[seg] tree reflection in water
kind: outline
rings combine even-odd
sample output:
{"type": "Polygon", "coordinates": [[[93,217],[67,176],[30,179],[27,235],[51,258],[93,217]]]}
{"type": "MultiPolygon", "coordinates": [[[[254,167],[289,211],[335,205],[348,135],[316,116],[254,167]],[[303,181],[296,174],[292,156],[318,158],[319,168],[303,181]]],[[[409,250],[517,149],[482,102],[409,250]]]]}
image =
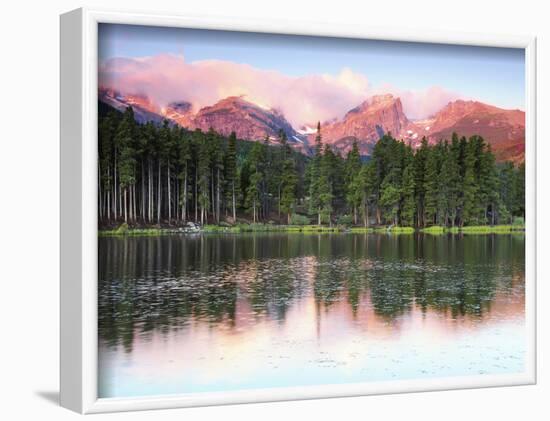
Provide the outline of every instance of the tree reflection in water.
{"type": "Polygon", "coordinates": [[[524,237],[520,235],[497,235],[465,236],[323,234],[319,235],[284,234],[243,234],[239,235],[213,235],[109,238],[99,237],[99,336],[110,346],[122,345],[130,353],[135,335],[147,336],[156,331],[168,333],[200,322],[214,328],[238,329],[266,319],[283,323],[290,308],[312,298],[318,312],[338,311],[334,303],[345,303],[354,318],[361,309],[370,310],[391,325],[417,307],[424,313],[432,311],[455,320],[480,320],[490,314],[496,295],[523,294],[524,270],[524,237]]]}

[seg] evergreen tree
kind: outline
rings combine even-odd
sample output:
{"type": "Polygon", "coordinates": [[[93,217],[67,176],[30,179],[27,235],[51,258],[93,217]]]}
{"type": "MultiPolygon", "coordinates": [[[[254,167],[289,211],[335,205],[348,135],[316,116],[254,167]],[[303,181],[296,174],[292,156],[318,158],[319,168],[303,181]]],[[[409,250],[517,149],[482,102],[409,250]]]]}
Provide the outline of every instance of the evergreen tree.
{"type": "Polygon", "coordinates": [[[189,172],[190,162],[192,158],[191,143],[191,137],[182,131],[180,131],[179,140],[178,163],[180,167],[180,171],[178,177],[181,183],[180,199],[181,211],[181,220],[185,222],[188,218],[188,210],[187,206],[189,197],[188,189],[189,181],[189,172]]]}
{"type": "Polygon", "coordinates": [[[348,154],[345,165],[345,178],[346,200],[353,213],[354,220],[354,224],[357,224],[357,211],[361,203],[362,195],[361,186],[360,171],[362,166],[358,146],[356,141],[354,140],[352,148],[348,154]]]}
{"type": "Polygon", "coordinates": [[[397,226],[398,224],[399,203],[400,199],[400,189],[396,185],[391,182],[387,177],[381,186],[381,193],[380,204],[384,209],[385,213],[393,225],[397,226]]]}
{"type": "Polygon", "coordinates": [[[274,157],[273,148],[270,147],[270,140],[268,136],[265,136],[263,144],[263,169],[262,192],[262,205],[264,217],[268,218],[272,210],[272,199],[274,190],[275,190],[272,178],[274,171],[274,157]]]}
{"type": "Polygon", "coordinates": [[[228,186],[227,190],[228,194],[228,198],[230,202],[231,206],[232,216],[233,222],[236,222],[236,195],[237,173],[237,163],[236,140],[236,135],[234,131],[232,131],[228,139],[227,152],[225,158],[226,159],[225,166],[225,178],[228,186]]]}
{"type": "Polygon", "coordinates": [[[351,212],[356,224],[359,214],[366,227],[374,215],[378,223],[420,227],[432,224],[451,226],[460,225],[508,223],[525,216],[525,164],[516,167],[511,163],[497,163],[489,145],[479,136],[459,138],[454,132],[450,143],[445,140],[430,146],[425,138],[417,150],[387,134],[376,143],[369,161],[362,162],[356,142],[345,158],[321,141],[321,128],[318,123],[314,155],[307,157],[294,150],[282,131],[279,135],[279,145],[271,145],[268,137],[258,143],[238,140],[233,132],[227,139],[211,129],[206,134],[198,129],[192,132],[168,122],[137,124],[131,107],[123,113],[101,106],[98,127],[98,215],[100,225],[111,226],[121,220],[133,224],[179,224],[192,220],[205,224],[209,221],[220,222],[222,210],[235,221],[244,205],[254,222],[268,219],[273,205],[286,215],[287,224],[292,213],[306,213],[317,216],[317,222],[331,224],[334,219],[351,212]]]}
{"type": "Polygon", "coordinates": [[[416,211],[415,188],[415,180],[414,163],[410,162],[405,168],[403,174],[403,179],[401,193],[402,197],[401,214],[401,225],[406,226],[414,226],[414,223],[416,211]]]}
{"type": "Polygon", "coordinates": [[[437,224],[438,214],[439,196],[440,178],[439,180],[440,162],[440,158],[442,146],[440,142],[439,144],[429,149],[429,153],[427,155],[424,182],[424,212],[426,220],[430,225],[437,224]]]}
{"type": "MultiPolygon", "coordinates": [[[[160,148],[160,154],[163,165],[166,172],[165,185],[166,199],[165,206],[168,224],[171,224],[172,220],[172,178],[175,146],[174,137],[168,121],[164,120],[159,134],[160,148]]],[[[159,173],[159,184],[163,175],[159,173]]],[[[159,187],[159,192],[162,192],[162,187],[159,187]]]]}
{"type": "Polygon", "coordinates": [[[255,171],[250,175],[250,180],[248,186],[246,190],[246,207],[252,211],[253,223],[256,223],[258,220],[257,212],[260,199],[260,184],[262,180],[261,172],[255,171]]]}
{"type": "Polygon", "coordinates": [[[328,145],[325,145],[321,161],[319,175],[318,195],[319,199],[319,206],[321,210],[321,222],[326,221],[332,226],[333,198],[334,200],[333,187],[333,179],[332,177],[334,169],[334,154],[328,145]]]}
{"type": "Polygon", "coordinates": [[[425,200],[426,188],[425,181],[427,159],[430,152],[427,139],[423,136],[420,147],[417,151],[414,157],[415,190],[417,217],[418,226],[424,227],[426,223],[425,200]]]}
{"type": "Polygon", "coordinates": [[[449,219],[451,227],[454,227],[456,223],[463,205],[462,189],[463,183],[463,176],[461,173],[461,168],[463,157],[463,152],[461,144],[456,133],[453,133],[452,138],[452,142],[446,158],[445,168],[442,172],[442,177],[444,177],[448,180],[447,183],[448,188],[446,201],[447,215],[449,219]]]}
{"type": "Polygon", "coordinates": [[[465,172],[463,184],[464,200],[463,207],[462,224],[469,225],[474,224],[478,222],[479,208],[477,198],[479,187],[476,175],[478,156],[478,143],[472,136],[469,140],[466,146],[464,167],[465,165],[465,172]]]}
{"type": "Polygon", "coordinates": [[[309,202],[308,207],[310,215],[317,215],[318,226],[321,224],[321,203],[319,199],[320,168],[321,166],[323,151],[320,122],[317,123],[317,134],[315,140],[315,148],[314,155],[307,167],[308,171],[308,180],[309,178],[308,186],[309,202]]]}
{"type": "Polygon", "coordinates": [[[369,219],[370,215],[369,210],[373,202],[376,198],[376,165],[372,161],[362,166],[360,173],[360,184],[362,193],[361,208],[361,212],[362,214],[364,227],[369,227],[369,219]]]}
{"type": "Polygon", "coordinates": [[[386,188],[388,184],[398,182],[397,178],[398,169],[395,170],[390,179],[386,179],[393,166],[392,161],[396,157],[391,153],[394,152],[393,143],[397,141],[388,134],[382,137],[376,144],[373,150],[372,157],[375,167],[375,180],[374,184],[375,188],[375,198],[374,202],[377,224],[382,224],[382,206],[381,202],[382,192],[382,185],[385,181],[386,188]]]}
{"type": "Polygon", "coordinates": [[[502,165],[499,175],[499,191],[501,207],[499,209],[499,223],[511,223],[511,217],[514,210],[516,195],[517,195],[516,190],[517,186],[514,166],[512,162],[507,162],[502,165]]]}
{"type": "Polygon", "coordinates": [[[98,173],[99,181],[98,185],[99,217],[100,220],[109,219],[112,217],[111,206],[113,191],[112,162],[114,154],[114,139],[115,129],[118,123],[115,113],[109,112],[105,118],[99,120],[98,129],[98,151],[99,155],[98,164],[98,173]]]}
{"type": "Polygon", "coordinates": [[[261,143],[256,142],[252,147],[248,160],[248,167],[250,172],[249,181],[246,191],[246,197],[245,206],[252,211],[253,221],[255,224],[258,220],[258,207],[260,206],[261,192],[261,186],[263,178],[262,170],[263,154],[263,148],[261,143]]]}
{"type": "Polygon", "coordinates": [[[135,121],[132,108],[128,107],[125,112],[121,122],[118,126],[116,135],[114,140],[118,147],[120,154],[118,161],[118,171],[120,184],[123,194],[123,209],[124,221],[128,223],[129,206],[128,193],[131,186],[135,183],[134,170],[135,162],[133,145],[132,143],[135,132],[135,121]]]}
{"type": "Polygon", "coordinates": [[[293,210],[295,204],[296,196],[295,198],[297,179],[295,165],[293,158],[290,155],[285,161],[283,166],[282,183],[281,210],[287,214],[287,223],[290,224],[291,213],[293,210]]]}
{"type": "Polygon", "coordinates": [[[525,218],[525,163],[521,163],[515,172],[515,188],[514,186],[515,196],[514,205],[512,211],[513,215],[516,215],[522,218],[525,218]]]}
{"type": "Polygon", "coordinates": [[[211,212],[216,223],[220,223],[220,217],[222,194],[223,179],[224,159],[224,152],[219,134],[212,129],[211,128],[207,134],[207,142],[209,146],[209,151],[211,164],[210,175],[211,179],[210,184],[211,212]]]}
{"type": "Polygon", "coordinates": [[[208,215],[208,211],[210,204],[210,196],[209,192],[210,182],[210,151],[206,137],[200,132],[196,132],[199,143],[198,148],[197,177],[198,196],[197,201],[200,208],[200,221],[203,226],[207,221],[208,215]]]}
{"type": "Polygon", "coordinates": [[[498,174],[495,162],[495,158],[492,153],[490,145],[485,144],[482,138],[479,138],[481,143],[481,155],[479,159],[479,178],[478,176],[480,206],[481,214],[479,218],[483,224],[495,225],[498,215],[498,210],[500,207],[500,199],[498,193],[498,174]]]}

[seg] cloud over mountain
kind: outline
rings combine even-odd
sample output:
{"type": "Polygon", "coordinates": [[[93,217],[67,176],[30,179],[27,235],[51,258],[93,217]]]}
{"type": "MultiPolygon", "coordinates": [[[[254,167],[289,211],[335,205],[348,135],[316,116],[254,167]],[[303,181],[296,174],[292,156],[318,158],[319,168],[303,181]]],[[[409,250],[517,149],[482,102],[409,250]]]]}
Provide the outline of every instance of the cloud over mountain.
{"type": "Polygon", "coordinates": [[[346,112],[369,96],[382,90],[401,97],[405,113],[412,118],[424,118],[434,113],[449,101],[459,98],[460,95],[435,86],[423,91],[404,91],[392,86],[376,87],[371,86],[366,75],[354,71],[348,68],[342,68],[338,74],[320,74],[301,76],[288,76],[278,71],[259,69],[247,64],[218,60],[206,60],[188,63],[181,55],[162,54],[154,56],[137,58],[111,58],[101,63],[99,70],[99,82],[101,86],[136,95],[144,95],[161,107],[176,101],[185,100],[192,104],[195,112],[201,108],[230,96],[242,96],[258,105],[281,111],[294,126],[298,127],[304,124],[342,118],[346,112]]]}
{"type": "Polygon", "coordinates": [[[378,89],[377,93],[381,94],[390,93],[401,99],[404,111],[411,120],[423,119],[432,116],[449,103],[458,99],[468,99],[456,92],[452,92],[438,86],[432,86],[425,90],[403,90],[386,84],[384,87],[378,89]]]}

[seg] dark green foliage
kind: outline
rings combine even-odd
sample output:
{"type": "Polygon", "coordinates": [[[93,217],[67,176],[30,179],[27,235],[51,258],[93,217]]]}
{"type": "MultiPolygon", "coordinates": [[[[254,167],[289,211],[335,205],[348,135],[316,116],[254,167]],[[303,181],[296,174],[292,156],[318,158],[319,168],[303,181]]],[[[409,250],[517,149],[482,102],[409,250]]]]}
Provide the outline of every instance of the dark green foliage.
{"type": "Polygon", "coordinates": [[[425,138],[417,150],[389,135],[383,136],[374,146],[372,155],[367,162],[360,156],[358,145],[354,142],[345,159],[328,145],[322,143],[321,127],[318,123],[313,156],[309,158],[293,149],[282,131],[276,139],[264,138],[253,142],[238,140],[233,132],[226,138],[211,129],[206,132],[196,130],[192,132],[165,121],[161,125],[136,123],[131,107],[123,113],[102,106],[98,126],[98,189],[99,223],[104,226],[118,226],[122,221],[130,225],[182,225],[190,221],[203,223],[237,223],[238,216],[257,222],[309,223],[308,214],[317,224],[388,225],[414,227],[444,226],[456,227],[490,224],[509,224],[525,219],[525,169],[523,164],[517,167],[510,163],[497,164],[489,146],[479,135],[461,139],[454,133],[450,142],[444,141],[430,146],[425,138]]]}
{"type": "Polygon", "coordinates": [[[308,225],[310,224],[310,220],[307,216],[298,214],[292,214],[290,218],[290,225],[308,225]]]}
{"type": "Polygon", "coordinates": [[[462,215],[462,221],[468,224],[474,225],[477,223],[478,207],[478,202],[477,200],[479,188],[477,173],[478,165],[477,164],[479,151],[475,140],[470,139],[470,140],[466,146],[464,166],[464,176],[463,187],[464,203],[462,215]]]}
{"type": "Polygon", "coordinates": [[[400,195],[400,191],[397,186],[387,179],[385,179],[381,186],[381,190],[380,205],[383,209],[386,216],[394,225],[398,225],[399,207],[400,195]]]}
{"type": "Polygon", "coordinates": [[[236,197],[237,175],[238,175],[237,168],[237,158],[236,141],[237,141],[235,132],[232,132],[228,139],[227,151],[225,155],[225,164],[224,168],[225,170],[226,190],[227,194],[226,197],[232,212],[232,216],[234,223],[236,220],[236,197]]]}
{"type": "Polygon", "coordinates": [[[370,162],[362,166],[359,176],[360,187],[362,195],[361,200],[361,213],[364,227],[368,227],[370,215],[369,208],[375,203],[377,191],[378,191],[376,184],[376,163],[373,161],[370,162]]]}
{"type": "Polygon", "coordinates": [[[263,169],[265,156],[264,155],[264,147],[260,142],[256,142],[253,146],[247,160],[247,166],[250,172],[249,176],[248,185],[245,191],[245,206],[252,214],[253,218],[253,222],[256,222],[258,218],[258,209],[260,205],[262,182],[264,180],[263,169]]]}
{"type": "Polygon", "coordinates": [[[520,216],[525,218],[525,163],[520,164],[515,172],[514,183],[514,199],[512,200],[513,206],[511,210],[512,214],[520,216]]]}
{"type": "Polygon", "coordinates": [[[429,150],[428,142],[425,136],[422,140],[420,148],[416,152],[414,161],[415,189],[417,224],[420,227],[425,226],[425,212],[426,176],[426,167],[429,150]]]}
{"type": "Polygon", "coordinates": [[[440,203],[440,180],[439,176],[442,158],[442,144],[440,143],[433,147],[429,148],[426,161],[424,181],[424,190],[425,194],[424,201],[424,212],[426,225],[438,224],[438,220],[440,203]]]}
{"type": "Polygon", "coordinates": [[[319,122],[317,128],[317,134],[315,140],[315,150],[314,155],[306,169],[306,175],[305,177],[307,185],[308,199],[308,211],[310,215],[317,215],[317,221],[319,225],[321,222],[321,203],[319,198],[320,178],[320,169],[322,160],[323,152],[321,132],[321,127],[319,122]]]}
{"type": "Polygon", "coordinates": [[[319,168],[318,197],[321,219],[322,222],[326,222],[330,225],[332,225],[333,214],[334,210],[342,205],[343,189],[344,185],[343,174],[343,168],[344,162],[339,154],[335,154],[330,146],[325,145],[321,159],[319,168]]]}
{"type": "Polygon", "coordinates": [[[414,165],[411,161],[404,169],[402,186],[401,191],[402,202],[401,209],[401,225],[406,226],[414,226],[416,209],[415,207],[416,203],[415,192],[415,176],[414,165]]]}
{"type": "Polygon", "coordinates": [[[358,207],[360,207],[363,194],[362,193],[361,170],[361,160],[357,143],[355,140],[351,150],[348,154],[345,164],[346,201],[352,212],[354,224],[357,224],[358,207]]]}
{"type": "Polygon", "coordinates": [[[295,165],[293,158],[290,156],[283,162],[283,170],[281,184],[282,182],[281,205],[281,210],[288,215],[287,216],[288,223],[290,224],[291,213],[294,209],[296,197],[296,193],[297,179],[295,165]]]}

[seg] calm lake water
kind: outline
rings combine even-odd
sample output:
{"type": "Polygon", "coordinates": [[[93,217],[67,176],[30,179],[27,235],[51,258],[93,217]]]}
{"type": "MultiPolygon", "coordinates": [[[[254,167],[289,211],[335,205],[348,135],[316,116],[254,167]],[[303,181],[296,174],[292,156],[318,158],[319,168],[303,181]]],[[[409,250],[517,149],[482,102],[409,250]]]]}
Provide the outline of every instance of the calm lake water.
{"type": "Polygon", "coordinates": [[[520,235],[429,235],[291,234],[242,234],[113,238],[99,237],[99,397],[122,397],[260,388],[523,372],[525,363],[524,288],[524,237],[520,235]]]}

